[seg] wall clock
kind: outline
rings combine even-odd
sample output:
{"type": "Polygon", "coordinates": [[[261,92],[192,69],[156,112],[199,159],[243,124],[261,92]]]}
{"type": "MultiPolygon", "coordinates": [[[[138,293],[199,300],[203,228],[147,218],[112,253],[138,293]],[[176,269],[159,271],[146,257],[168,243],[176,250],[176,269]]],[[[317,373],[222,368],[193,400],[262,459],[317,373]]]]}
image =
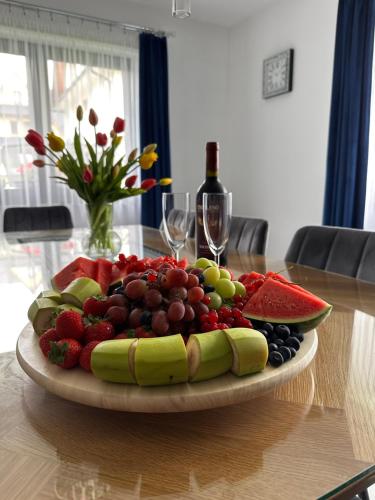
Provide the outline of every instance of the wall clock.
{"type": "Polygon", "coordinates": [[[263,61],[263,98],[267,99],[290,91],[292,90],[293,64],[294,49],[289,49],[278,54],[263,61]]]}

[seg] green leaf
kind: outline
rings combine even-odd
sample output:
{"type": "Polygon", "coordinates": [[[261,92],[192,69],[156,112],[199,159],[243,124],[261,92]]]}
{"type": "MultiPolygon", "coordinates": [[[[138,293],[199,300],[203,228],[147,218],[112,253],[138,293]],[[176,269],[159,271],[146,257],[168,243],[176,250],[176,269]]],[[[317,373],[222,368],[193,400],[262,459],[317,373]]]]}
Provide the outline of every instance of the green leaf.
{"type": "Polygon", "coordinates": [[[84,162],[82,150],[80,139],[80,136],[77,132],[77,130],[75,130],[74,141],[74,146],[79,164],[82,170],[84,166],[84,162]]]}

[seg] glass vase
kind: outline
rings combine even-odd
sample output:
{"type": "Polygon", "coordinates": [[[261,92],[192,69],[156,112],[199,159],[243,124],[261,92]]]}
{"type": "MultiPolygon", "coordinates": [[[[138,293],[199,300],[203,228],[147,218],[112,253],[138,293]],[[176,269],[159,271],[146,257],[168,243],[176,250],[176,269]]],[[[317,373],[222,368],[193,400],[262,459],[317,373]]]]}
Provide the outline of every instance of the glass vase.
{"type": "Polygon", "coordinates": [[[87,204],[87,210],[89,222],[89,233],[84,240],[83,245],[85,253],[90,257],[93,258],[103,257],[110,258],[117,256],[121,249],[121,238],[113,229],[113,204],[109,203],[95,203],[91,204],[87,204]]]}

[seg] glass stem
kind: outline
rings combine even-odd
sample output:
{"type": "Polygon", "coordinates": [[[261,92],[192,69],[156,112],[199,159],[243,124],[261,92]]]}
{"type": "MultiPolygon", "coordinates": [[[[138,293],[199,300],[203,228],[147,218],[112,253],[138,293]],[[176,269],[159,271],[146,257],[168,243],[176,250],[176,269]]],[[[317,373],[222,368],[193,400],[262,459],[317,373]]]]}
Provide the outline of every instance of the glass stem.
{"type": "Polygon", "coordinates": [[[176,260],[179,261],[179,249],[173,248],[173,255],[176,260]]]}
{"type": "Polygon", "coordinates": [[[215,261],[218,267],[219,267],[220,253],[216,253],[218,254],[215,254],[215,261]]]}

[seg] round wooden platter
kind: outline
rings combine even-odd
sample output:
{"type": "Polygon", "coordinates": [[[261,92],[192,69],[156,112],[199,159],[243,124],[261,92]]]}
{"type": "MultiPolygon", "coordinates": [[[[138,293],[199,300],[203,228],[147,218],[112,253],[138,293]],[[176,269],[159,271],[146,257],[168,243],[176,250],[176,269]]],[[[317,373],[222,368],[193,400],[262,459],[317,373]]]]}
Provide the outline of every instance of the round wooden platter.
{"type": "Polygon", "coordinates": [[[277,368],[267,366],[262,372],[248,376],[238,377],[229,373],[211,380],[195,383],[186,383],[169,386],[145,387],[140,387],[136,385],[118,384],[101,381],[92,375],[79,368],[64,370],[50,363],[41,353],[38,343],[38,338],[29,323],[20,334],[17,344],[17,358],[22,368],[35,382],[49,391],[63,398],[83,404],[118,411],[155,413],[182,412],[200,410],[230,405],[246,401],[286,382],[297,375],[308,366],[317,351],[318,339],[316,332],[312,331],[305,335],[305,339],[295,358],[277,368]]]}

